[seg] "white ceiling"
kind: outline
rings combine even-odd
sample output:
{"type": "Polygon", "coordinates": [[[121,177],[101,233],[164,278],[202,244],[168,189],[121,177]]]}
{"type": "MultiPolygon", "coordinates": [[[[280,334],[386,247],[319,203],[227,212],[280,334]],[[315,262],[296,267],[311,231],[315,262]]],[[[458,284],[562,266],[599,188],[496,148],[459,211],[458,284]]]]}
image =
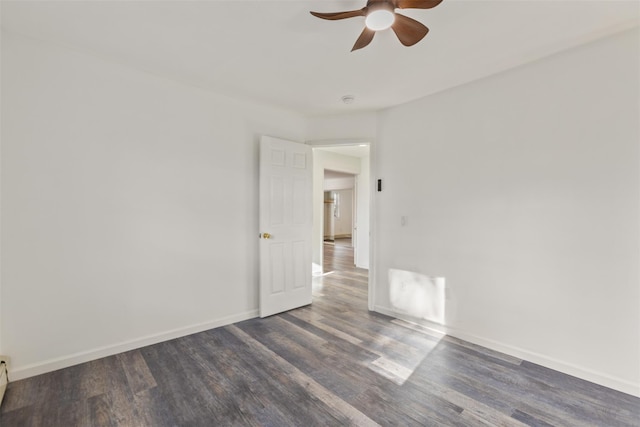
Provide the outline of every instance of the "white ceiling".
{"type": "Polygon", "coordinates": [[[419,44],[408,48],[402,46],[391,31],[379,32],[369,46],[356,52],[349,52],[364,25],[361,17],[337,21],[322,20],[309,15],[310,10],[325,12],[360,9],[367,1],[337,0],[300,1],[296,0],[108,1],[17,1],[1,0],[2,29],[64,45],[150,72],[221,93],[275,105],[310,115],[375,110],[399,104],[480,78],[616,32],[638,26],[640,2],[633,0],[447,0],[432,10],[402,10],[405,14],[423,22],[431,31],[419,44]],[[339,98],[346,94],[354,95],[356,99],[352,105],[344,105],[339,98]]]}

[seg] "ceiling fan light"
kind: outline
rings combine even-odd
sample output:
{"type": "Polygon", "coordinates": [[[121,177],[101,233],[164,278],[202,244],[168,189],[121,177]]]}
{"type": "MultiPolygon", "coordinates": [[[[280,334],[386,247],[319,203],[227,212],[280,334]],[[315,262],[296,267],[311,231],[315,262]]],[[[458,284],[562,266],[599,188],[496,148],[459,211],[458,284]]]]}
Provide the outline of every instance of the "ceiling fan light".
{"type": "Polygon", "coordinates": [[[373,11],[368,14],[365,21],[365,25],[370,29],[374,31],[384,30],[388,28],[393,24],[395,19],[395,15],[392,11],[385,9],[379,9],[373,11]]]}

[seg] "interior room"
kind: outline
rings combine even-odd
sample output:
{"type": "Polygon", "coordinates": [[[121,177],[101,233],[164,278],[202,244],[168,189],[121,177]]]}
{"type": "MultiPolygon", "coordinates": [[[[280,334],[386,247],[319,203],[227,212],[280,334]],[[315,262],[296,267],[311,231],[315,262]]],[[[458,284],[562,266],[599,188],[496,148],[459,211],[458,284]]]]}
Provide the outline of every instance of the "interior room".
{"type": "Polygon", "coordinates": [[[637,1],[439,0],[367,0],[0,1],[0,425],[583,425],[634,426],[640,417],[640,5],[637,1]],[[378,29],[369,17],[385,11],[391,27],[378,29]]]}

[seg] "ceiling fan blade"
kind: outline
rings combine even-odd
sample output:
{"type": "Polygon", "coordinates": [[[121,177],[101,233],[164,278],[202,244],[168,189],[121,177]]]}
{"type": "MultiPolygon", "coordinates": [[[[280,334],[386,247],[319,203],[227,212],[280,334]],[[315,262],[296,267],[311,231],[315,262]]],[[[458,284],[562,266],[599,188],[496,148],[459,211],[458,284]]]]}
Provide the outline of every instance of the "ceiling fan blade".
{"type": "Polygon", "coordinates": [[[341,12],[328,13],[324,13],[309,11],[314,16],[322,19],[333,20],[337,20],[366,15],[366,8],[358,10],[341,12]]]}
{"type": "Polygon", "coordinates": [[[405,46],[411,46],[415,44],[425,37],[429,30],[428,28],[421,23],[409,17],[396,13],[395,16],[395,20],[391,27],[400,41],[405,46]]]}
{"type": "Polygon", "coordinates": [[[408,8],[425,9],[429,9],[434,7],[440,4],[444,0],[394,0],[394,4],[396,8],[404,9],[408,8]]]}
{"type": "Polygon", "coordinates": [[[375,34],[375,30],[371,30],[367,27],[365,27],[363,31],[359,37],[356,41],[351,51],[353,52],[354,51],[362,48],[367,46],[372,40],[375,34]]]}

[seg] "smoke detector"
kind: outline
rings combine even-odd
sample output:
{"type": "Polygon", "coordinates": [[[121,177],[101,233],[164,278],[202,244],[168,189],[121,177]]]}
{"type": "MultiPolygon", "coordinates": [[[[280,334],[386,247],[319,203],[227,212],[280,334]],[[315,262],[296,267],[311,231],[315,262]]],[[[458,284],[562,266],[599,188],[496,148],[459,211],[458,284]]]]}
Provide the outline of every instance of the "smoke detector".
{"type": "Polygon", "coordinates": [[[345,95],[341,97],[341,99],[343,103],[348,105],[353,103],[355,101],[355,97],[352,95],[345,95]]]}

